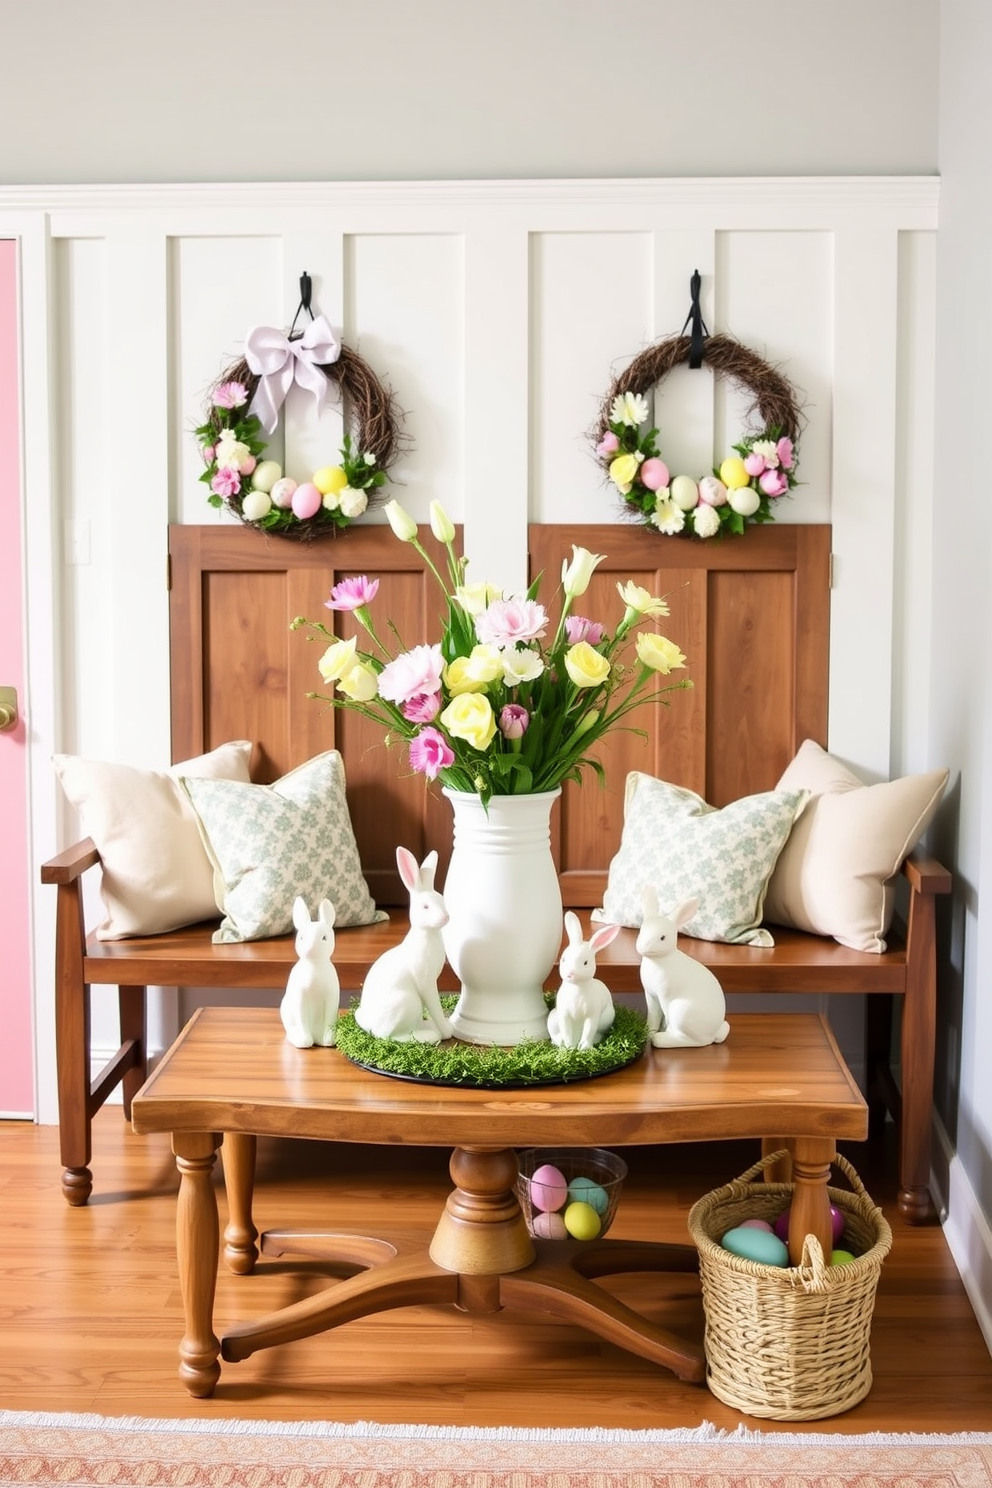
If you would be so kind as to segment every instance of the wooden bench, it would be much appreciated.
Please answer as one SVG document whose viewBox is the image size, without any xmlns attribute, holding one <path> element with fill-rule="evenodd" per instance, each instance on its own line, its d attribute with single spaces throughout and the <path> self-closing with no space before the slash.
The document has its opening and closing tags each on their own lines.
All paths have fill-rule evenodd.
<svg viewBox="0 0 992 1488">
<path fill-rule="evenodd" d="M 649 742 L 618 734 L 601 751 L 613 788 L 567 786 L 554 816 L 553 839 L 564 901 L 584 914 L 602 900 L 607 868 L 620 840 L 622 784 L 629 769 L 647 770 L 695 790 L 715 806 L 772 787 L 804 738 L 826 743 L 829 528 L 797 526 L 751 530 L 743 540 L 713 545 L 653 540 L 637 528 L 531 528 L 531 571 L 558 572 L 565 538 L 609 555 L 596 574 L 585 606 L 591 615 L 610 616 L 617 606 L 613 583 L 629 577 L 670 599 L 672 616 L 665 629 L 689 655 L 695 686 L 668 709 L 646 706 L 642 720 Z M 438 608 L 417 556 L 385 528 L 354 529 L 333 541 L 309 545 L 264 538 L 248 528 L 176 527 L 171 532 L 173 758 L 189 758 L 233 737 L 256 741 L 252 778 L 269 782 L 311 755 L 333 746 L 344 754 L 351 813 L 369 886 L 378 904 L 400 907 L 387 923 L 337 932 L 335 962 L 343 989 L 357 990 L 373 959 L 406 932 L 405 901 L 393 864 L 397 840 L 419 854 L 438 847 L 443 885 L 451 832 L 447 804 L 406 771 L 404 760 L 385 753 L 372 727 L 353 714 L 327 712 L 305 695 L 315 687 L 315 654 L 288 625 L 296 614 L 318 615 L 331 583 L 351 572 L 378 574 L 385 603 L 404 637 L 430 637 Z M 88 840 L 61 852 L 42 867 L 42 882 L 57 885 L 56 1012 L 60 1136 L 64 1191 L 69 1204 L 85 1204 L 92 1189 L 91 1118 L 120 1083 L 125 1115 L 147 1072 L 146 987 L 281 990 L 295 956 L 292 936 L 231 946 L 211 943 L 212 923 L 147 938 L 100 942 L 85 932 L 82 876 L 100 861 Z M 774 949 L 681 939 L 681 947 L 713 969 L 727 993 L 883 994 L 866 1002 L 866 1074 L 873 1117 L 890 1111 L 900 1127 L 900 1211 L 910 1223 L 927 1218 L 936 997 L 935 895 L 950 891 L 950 874 L 921 853 L 903 864 L 908 906 L 883 955 L 851 951 L 832 940 L 774 927 Z M 121 1047 L 95 1078 L 90 1077 L 90 987 L 118 987 Z M 624 931 L 599 958 L 601 973 L 616 993 L 640 992 L 633 931 Z M 898 1082 L 892 1068 L 893 999 L 903 998 Z M 448 967 L 441 988 L 458 990 Z"/>
</svg>

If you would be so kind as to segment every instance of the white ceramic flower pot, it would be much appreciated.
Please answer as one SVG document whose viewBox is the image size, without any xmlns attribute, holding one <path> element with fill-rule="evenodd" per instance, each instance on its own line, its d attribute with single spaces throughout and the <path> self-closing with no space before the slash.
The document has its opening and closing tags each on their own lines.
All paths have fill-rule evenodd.
<svg viewBox="0 0 992 1488">
<path fill-rule="evenodd" d="M 558 958 L 562 937 L 562 899 L 550 846 L 550 811 L 561 790 L 532 795 L 491 797 L 486 811 L 477 795 L 444 789 L 454 811 L 454 847 L 443 892 L 450 919 L 443 932 L 446 957 L 463 985 L 452 1019 L 457 1037 L 469 1043 L 514 1046 L 529 1039 L 547 1040 L 547 1011 L 542 987 Z"/>
</svg>

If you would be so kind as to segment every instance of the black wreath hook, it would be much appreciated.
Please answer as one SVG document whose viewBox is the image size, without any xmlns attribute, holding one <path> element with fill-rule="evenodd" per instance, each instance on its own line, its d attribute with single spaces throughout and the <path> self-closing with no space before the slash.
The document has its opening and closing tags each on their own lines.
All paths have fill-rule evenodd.
<svg viewBox="0 0 992 1488">
<path fill-rule="evenodd" d="M 687 327 L 691 327 L 690 336 L 689 365 L 690 369 L 697 369 L 701 367 L 704 355 L 704 343 L 710 334 L 703 320 L 699 300 L 701 285 L 701 277 L 699 271 L 695 269 L 690 280 L 691 303 L 690 310 L 682 329 L 683 336 Z"/>
<path fill-rule="evenodd" d="M 295 313 L 288 337 L 293 338 L 296 331 L 296 324 L 302 311 L 309 314 L 312 321 L 315 317 L 311 307 L 312 287 L 312 278 L 305 270 L 301 275 L 299 283 L 300 293 L 300 302 Z"/>
</svg>

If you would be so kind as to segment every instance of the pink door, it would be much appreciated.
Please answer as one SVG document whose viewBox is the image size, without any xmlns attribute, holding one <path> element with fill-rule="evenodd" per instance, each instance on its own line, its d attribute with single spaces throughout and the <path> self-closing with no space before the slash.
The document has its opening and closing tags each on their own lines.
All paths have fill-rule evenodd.
<svg viewBox="0 0 992 1488">
<path fill-rule="evenodd" d="M 0 732 L 0 945 L 4 946 L 0 986 L 0 1117 L 34 1115 L 29 916 L 26 746 L 23 597 L 21 558 L 21 501 L 17 243 L 0 239 L 0 688 L 16 688 L 18 719 L 15 729 Z"/>
</svg>

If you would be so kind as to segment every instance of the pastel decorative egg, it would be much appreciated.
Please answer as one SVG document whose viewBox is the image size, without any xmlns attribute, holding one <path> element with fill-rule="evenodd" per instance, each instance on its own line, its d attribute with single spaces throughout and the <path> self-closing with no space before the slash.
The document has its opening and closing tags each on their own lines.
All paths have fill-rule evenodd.
<svg viewBox="0 0 992 1488">
<path fill-rule="evenodd" d="M 601 1220 L 595 1209 L 585 1202 L 576 1201 L 568 1204 L 563 1217 L 566 1230 L 574 1238 L 580 1240 L 590 1240 L 597 1237 L 601 1228 Z"/>
<path fill-rule="evenodd" d="M 767 1232 L 772 1232 L 773 1228 L 771 1224 L 761 1219 L 754 1218 L 742 1221 L 740 1228 L 753 1228 L 763 1230 Z"/>
<path fill-rule="evenodd" d="M 720 466 L 720 478 L 724 485 L 730 489 L 746 486 L 749 481 L 749 476 L 742 459 L 738 456 L 732 456 L 725 459 Z"/>
<path fill-rule="evenodd" d="M 728 501 L 731 508 L 741 516 L 746 517 L 752 516 L 758 509 L 760 502 L 760 494 L 749 485 L 729 490 Z"/>
<path fill-rule="evenodd" d="M 567 1234 L 565 1222 L 561 1214 L 556 1212 L 538 1212 L 533 1215 L 531 1223 L 532 1232 L 536 1237 L 545 1239 L 558 1240 L 566 1238 Z"/>
<path fill-rule="evenodd" d="M 698 488 L 700 501 L 714 507 L 721 506 L 727 502 L 728 496 L 727 490 L 722 481 L 712 476 L 706 476 L 700 480 Z"/>
<path fill-rule="evenodd" d="M 290 509 L 292 505 L 292 498 L 297 488 L 297 482 L 291 477 L 283 476 L 272 485 L 270 493 L 273 505 L 281 509 Z"/>
<path fill-rule="evenodd" d="M 609 1206 L 609 1198 L 605 1189 L 587 1177 L 576 1177 L 568 1184 L 568 1197 L 570 1201 L 582 1202 L 590 1206 L 600 1216 L 604 1216 Z"/>
<path fill-rule="evenodd" d="M 322 494 L 312 482 L 305 482 L 298 485 L 292 496 L 291 505 L 294 513 L 301 521 L 312 517 L 320 509 L 322 502 Z"/>
<path fill-rule="evenodd" d="M 834 1247 L 844 1232 L 845 1222 L 843 1212 L 831 1204 L 830 1209 L 832 1232 L 832 1240 Z M 776 1220 L 773 1227 L 775 1233 L 782 1241 L 787 1241 L 791 1209 L 787 1209 Z"/>
<path fill-rule="evenodd" d="M 848 1250 L 835 1248 L 832 1252 L 829 1264 L 832 1266 L 839 1266 L 851 1263 L 855 1260 L 855 1256 Z"/>
<path fill-rule="evenodd" d="M 699 500 L 699 490 L 695 481 L 691 477 L 684 475 L 679 475 L 672 480 L 670 488 L 670 497 L 674 504 L 684 511 L 692 510 L 697 504 Z"/>
<path fill-rule="evenodd" d="M 323 466 L 313 474 L 312 482 L 323 495 L 341 490 L 348 484 L 348 478 L 343 468 L 339 466 Z"/>
<path fill-rule="evenodd" d="M 242 502 L 242 514 L 248 521 L 257 521 L 267 515 L 272 505 L 269 495 L 265 491 L 253 490 L 247 493 Z"/>
<path fill-rule="evenodd" d="M 639 472 L 640 481 L 648 489 L 654 491 L 661 490 L 669 484 L 669 471 L 664 461 L 656 457 L 650 457 L 641 464 Z"/>
<path fill-rule="evenodd" d="M 547 1212 L 558 1211 L 564 1207 L 568 1196 L 568 1183 L 559 1169 L 550 1164 L 544 1164 L 536 1169 L 530 1180 L 530 1199 L 534 1208 Z"/>
<path fill-rule="evenodd" d="M 789 1264 L 788 1252 L 784 1243 L 772 1232 L 741 1225 L 731 1229 L 723 1235 L 721 1243 L 723 1248 L 741 1258 L 772 1266 L 785 1267 Z"/>
<path fill-rule="evenodd" d="M 252 477 L 252 485 L 255 490 L 270 492 L 272 487 L 282 476 L 282 469 L 278 462 L 270 460 L 259 462 L 254 471 Z"/>
</svg>

